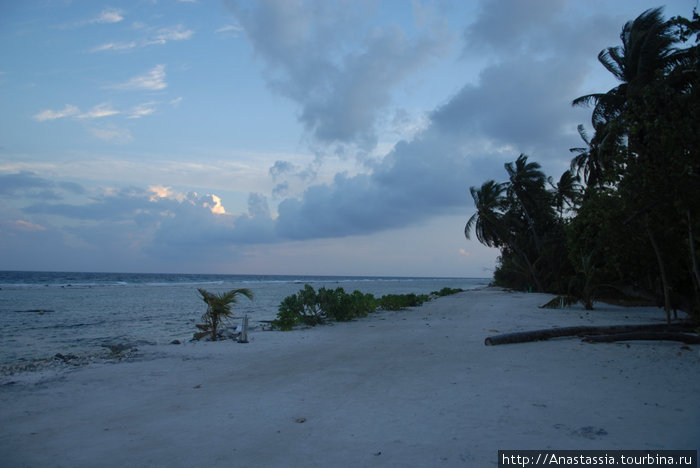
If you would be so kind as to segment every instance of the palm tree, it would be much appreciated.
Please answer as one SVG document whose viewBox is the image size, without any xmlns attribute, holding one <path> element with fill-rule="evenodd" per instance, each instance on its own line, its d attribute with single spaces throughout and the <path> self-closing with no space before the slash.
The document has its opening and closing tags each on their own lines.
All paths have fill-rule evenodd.
<svg viewBox="0 0 700 468">
<path fill-rule="evenodd" d="M 667 71 L 679 60 L 678 51 L 671 46 L 677 41 L 672 32 L 673 26 L 662 17 L 663 7 L 647 10 L 634 20 L 626 23 L 621 33 L 622 45 L 603 49 L 598 56 L 599 62 L 621 82 L 618 86 L 605 93 L 597 93 L 581 96 L 573 101 L 573 105 L 595 105 L 592 119 L 594 123 L 606 121 L 619 116 L 622 112 L 629 94 L 656 79 L 659 71 Z"/>
<path fill-rule="evenodd" d="M 468 220 L 464 230 L 466 238 L 470 239 L 472 228 L 481 243 L 490 247 L 500 247 L 509 250 L 519 256 L 524 262 L 538 290 L 543 291 L 542 285 L 538 278 L 533 265 L 526 253 L 517 243 L 513 233 L 517 219 L 505 212 L 506 200 L 503 195 L 507 188 L 508 184 L 498 183 L 490 179 L 478 189 L 470 186 L 470 191 L 477 211 Z"/>
<path fill-rule="evenodd" d="M 592 122 L 598 136 L 601 146 L 606 147 L 622 136 L 625 127 L 621 120 L 630 98 L 640 93 L 644 87 L 659 78 L 659 73 L 668 71 L 683 58 L 680 52 L 672 46 L 676 41 L 673 32 L 673 25 L 662 17 L 663 7 L 647 10 L 634 20 L 626 23 L 621 33 L 622 45 L 603 49 L 598 56 L 600 63 L 622 83 L 605 93 L 596 93 L 582 96 L 572 101 L 574 106 L 593 104 Z"/>
<path fill-rule="evenodd" d="M 212 342 L 217 340 L 217 328 L 223 319 L 231 317 L 232 313 L 231 308 L 231 304 L 237 303 L 237 296 L 240 294 L 245 296 L 252 300 L 254 295 L 249 289 L 245 288 L 232 290 L 216 294 L 212 293 L 200 288 L 197 288 L 207 306 L 207 311 L 202 317 L 205 323 L 195 325 L 202 331 L 195 333 L 194 338 L 199 339 L 210 334 Z"/>
<path fill-rule="evenodd" d="M 521 208 L 526 219 L 533 238 L 538 255 L 541 253 L 541 243 L 535 228 L 535 224 L 532 215 L 533 210 L 538 210 L 544 208 L 543 200 L 547 195 L 544 185 L 546 178 L 545 174 L 540 170 L 541 166 L 535 162 L 528 162 L 528 156 L 521 154 L 514 163 L 510 162 L 505 164 L 505 168 L 508 174 L 510 182 L 507 188 L 509 198 L 517 200 Z"/>
<path fill-rule="evenodd" d="M 503 220 L 502 220 L 504 204 L 503 192 L 505 191 L 505 184 L 497 183 L 491 179 L 483 184 L 480 188 L 470 187 L 470 191 L 477 211 L 470 217 L 466 224 L 464 231 L 466 239 L 470 239 L 470 234 L 473 228 L 479 242 L 489 247 L 498 247 L 504 244 L 503 233 Z"/>
<path fill-rule="evenodd" d="M 548 181 L 554 190 L 553 199 L 554 205 L 559 213 L 559 217 L 563 219 L 563 213 L 565 209 L 573 209 L 578 205 L 581 194 L 581 188 L 579 182 L 579 177 L 574 175 L 570 170 L 566 170 L 561 176 L 559 180 L 555 185 L 550 177 Z"/>
<path fill-rule="evenodd" d="M 577 128 L 579 135 L 586 145 L 585 147 L 580 147 L 570 148 L 569 151 L 575 154 L 571 162 L 570 170 L 582 178 L 586 185 L 590 187 L 596 186 L 600 188 L 604 183 L 604 166 L 607 167 L 603 159 L 604 154 L 600 151 L 600 147 L 598 135 L 604 135 L 606 130 L 598 128 L 602 131 L 595 133 L 593 139 L 590 139 L 583 125 L 579 124 Z"/>
</svg>

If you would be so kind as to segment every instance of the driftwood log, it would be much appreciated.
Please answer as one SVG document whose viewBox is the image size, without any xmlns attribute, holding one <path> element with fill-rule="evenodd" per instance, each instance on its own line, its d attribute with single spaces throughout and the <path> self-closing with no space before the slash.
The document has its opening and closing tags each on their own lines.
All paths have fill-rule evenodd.
<svg viewBox="0 0 700 468">
<path fill-rule="evenodd" d="M 671 333 L 674 332 L 678 333 L 692 330 L 694 325 L 688 323 L 670 324 L 614 325 L 602 326 L 581 326 L 554 328 L 504 334 L 492 336 L 485 339 L 485 345 L 495 345 L 517 343 L 546 340 L 552 338 L 569 336 L 590 337 L 600 335 L 612 336 L 622 334 L 644 332 L 648 333 L 661 332 Z"/>
<path fill-rule="evenodd" d="M 687 344 L 700 344 L 700 336 L 686 333 L 676 332 L 630 332 L 628 333 L 621 333 L 609 335 L 588 336 L 584 337 L 582 341 L 593 343 L 640 340 L 673 341 L 678 341 Z"/>
</svg>

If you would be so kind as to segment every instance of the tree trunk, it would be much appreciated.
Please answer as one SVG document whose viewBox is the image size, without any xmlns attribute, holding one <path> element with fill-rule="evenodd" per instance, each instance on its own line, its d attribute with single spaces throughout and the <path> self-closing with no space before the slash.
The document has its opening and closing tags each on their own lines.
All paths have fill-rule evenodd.
<svg viewBox="0 0 700 468">
<path fill-rule="evenodd" d="M 690 253 L 692 265 L 694 276 L 694 282 L 696 291 L 700 290 L 700 270 L 698 264 L 693 233 L 692 228 L 692 222 L 690 208 L 687 209 L 688 227 L 688 234 Z"/>
<path fill-rule="evenodd" d="M 664 297 L 664 309 L 666 313 L 667 323 L 671 324 L 671 319 L 670 310 L 671 312 L 670 294 L 668 280 L 666 275 L 666 271 L 660 249 L 652 233 L 648 215 L 646 215 L 645 220 L 646 230 L 653 248 L 659 267 Z"/>
<path fill-rule="evenodd" d="M 534 267 L 523 250 L 519 249 L 514 243 L 509 244 L 513 250 L 522 257 L 526 264 L 534 282 L 536 286 L 538 292 L 545 292 L 535 272 Z"/>
<path fill-rule="evenodd" d="M 621 333 L 658 331 L 661 332 L 679 332 L 693 329 L 693 325 L 688 323 L 670 325 L 664 324 L 620 325 L 596 326 L 581 326 L 554 328 L 512 333 L 493 336 L 485 338 L 485 345 L 493 345 L 517 343 L 546 340 L 552 338 L 570 336 L 580 336 L 607 335 Z"/>
<path fill-rule="evenodd" d="M 582 341 L 593 343 L 607 342 L 626 341 L 638 340 L 651 341 L 679 341 L 688 344 L 700 344 L 700 336 L 685 333 L 675 332 L 631 332 L 627 333 L 620 333 L 616 334 L 584 337 Z"/>
</svg>

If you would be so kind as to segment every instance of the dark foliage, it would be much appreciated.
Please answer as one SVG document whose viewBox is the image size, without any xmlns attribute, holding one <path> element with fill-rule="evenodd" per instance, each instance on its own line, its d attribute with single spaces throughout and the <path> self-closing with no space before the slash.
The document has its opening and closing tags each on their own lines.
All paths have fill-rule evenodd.
<svg viewBox="0 0 700 468">
<path fill-rule="evenodd" d="M 522 155 L 505 167 L 509 181 L 502 183 L 488 181 L 479 188 L 470 189 L 477 210 L 464 229 L 468 238 L 473 229 L 481 243 L 502 250 L 495 276 L 496 284 L 514 288 L 556 293 L 569 302 L 575 297 L 589 307 L 601 296 L 652 297 L 665 308 L 669 322 L 673 309 L 682 309 L 700 316 L 700 273 L 697 250 L 700 233 L 700 78 L 700 19 L 695 11 L 692 20 L 680 17 L 664 20 L 661 8 L 646 11 L 622 27 L 621 45 L 603 50 L 598 57 L 602 65 L 618 79 L 619 85 L 607 92 L 587 95 L 574 99 L 573 104 L 593 106 L 591 122 L 595 134 L 589 137 L 582 125 L 578 129 L 586 146 L 570 150 L 575 154 L 569 171 L 565 172 L 556 184 L 549 179 L 549 189 L 544 186 L 545 179 L 538 165 Z"/>
<path fill-rule="evenodd" d="M 299 325 L 313 326 L 331 321 L 348 321 L 364 317 L 380 308 L 386 310 L 400 310 L 410 307 L 417 307 L 430 300 L 430 296 L 422 294 L 391 294 L 385 295 L 378 299 L 371 294 L 365 294 L 357 290 L 352 293 L 347 293 L 343 288 L 329 289 L 322 287 L 317 291 L 309 284 L 297 293 L 286 297 L 279 305 L 277 317 L 271 324 L 281 330 L 290 330 Z M 460 289 L 445 288 L 432 294 L 442 296 L 463 291 Z"/>
</svg>

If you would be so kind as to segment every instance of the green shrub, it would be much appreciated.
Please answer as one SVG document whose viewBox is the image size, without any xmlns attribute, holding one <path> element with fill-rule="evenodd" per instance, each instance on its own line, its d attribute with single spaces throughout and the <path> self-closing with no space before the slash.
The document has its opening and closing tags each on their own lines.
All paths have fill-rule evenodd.
<svg viewBox="0 0 700 468">
<path fill-rule="evenodd" d="M 439 291 L 435 291 L 431 292 L 431 295 L 441 296 L 439 297 L 455 294 L 461 292 L 465 291 L 464 290 L 460 288 L 454 288 L 444 287 Z"/>
<path fill-rule="evenodd" d="M 390 294 L 382 296 L 378 301 L 378 306 L 385 310 L 400 310 L 409 307 L 414 307 L 419 306 L 430 299 L 428 295 L 423 294 L 421 295 L 417 295 L 413 293 L 408 294 Z"/>
<path fill-rule="evenodd" d="M 346 293 L 343 288 L 329 289 L 322 287 L 317 292 L 308 284 L 296 294 L 286 297 L 279 306 L 277 317 L 271 324 L 282 330 L 291 330 L 295 325 L 302 324 L 313 326 L 323 323 L 327 320 L 340 321 L 346 321 L 365 316 L 376 309 L 374 297 L 370 294 L 364 294 L 359 291 L 355 291 L 351 294 Z"/>
<path fill-rule="evenodd" d="M 342 321 L 349 321 L 356 318 L 363 317 L 375 310 L 375 298 L 370 294 L 364 294 L 357 290 L 350 294 L 346 293 L 343 288 L 338 288 L 331 290 L 320 288 L 317 297 L 318 302 L 325 315 L 329 320 Z"/>
<path fill-rule="evenodd" d="M 279 306 L 277 317 L 272 323 L 273 326 L 282 330 L 290 330 L 295 326 L 301 324 L 313 326 L 330 321 L 348 321 L 366 316 L 378 308 L 394 311 L 412 307 L 417 307 L 430 300 L 429 296 L 425 294 L 418 295 L 414 293 L 406 294 L 389 294 L 377 299 L 371 294 L 365 294 L 357 290 L 350 294 L 346 293 L 343 288 L 329 289 L 322 287 L 316 292 L 312 286 L 306 284 L 304 288 L 296 294 L 286 297 Z M 457 293 L 462 289 L 452 289 L 445 287 L 441 291 L 431 293 L 440 296 Z"/>
</svg>

